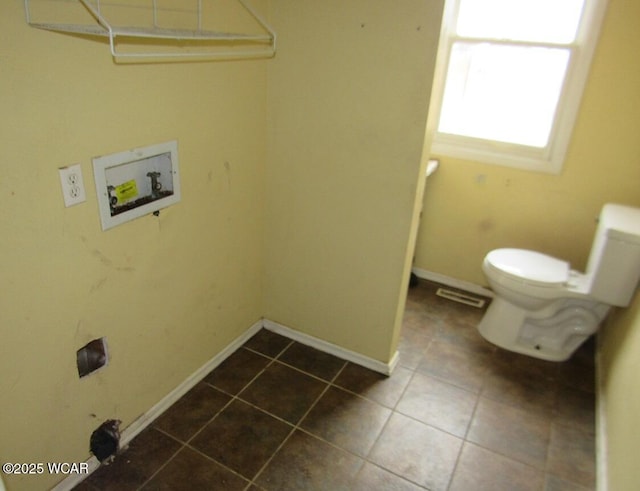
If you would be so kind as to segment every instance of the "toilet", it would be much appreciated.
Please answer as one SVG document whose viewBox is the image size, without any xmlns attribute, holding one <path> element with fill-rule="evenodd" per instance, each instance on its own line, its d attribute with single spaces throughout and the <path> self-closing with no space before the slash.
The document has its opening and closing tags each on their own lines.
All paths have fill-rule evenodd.
<svg viewBox="0 0 640 491">
<path fill-rule="evenodd" d="M 564 361 L 571 357 L 573 352 L 596 331 L 612 306 L 626 307 L 630 302 L 640 279 L 640 209 L 616 204 L 606 204 L 602 209 L 585 273 L 572 270 L 568 262 L 534 251 L 510 248 L 496 249 L 487 254 L 483 263 L 483 270 L 495 296 L 478 326 L 479 333 L 488 341 L 504 349 L 551 361 Z"/>
</svg>

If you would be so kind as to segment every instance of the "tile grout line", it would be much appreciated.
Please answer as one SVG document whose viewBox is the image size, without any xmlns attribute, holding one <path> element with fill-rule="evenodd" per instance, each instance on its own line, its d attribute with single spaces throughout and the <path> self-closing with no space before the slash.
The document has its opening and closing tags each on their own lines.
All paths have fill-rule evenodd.
<svg viewBox="0 0 640 491">
<path fill-rule="evenodd" d="M 161 429 L 154 426 L 152 428 L 168 436 L 181 444 L 177 451 L 168 458 L 137 490 L 142 491 L 144 487 L 172 461 L 179 452 L 186 448 L 194 451 L 246 480 L 246 477 L 242 476 L 222 463 L 205 454 L 195 447 L 190 444 L 206 427 L 237 399 L 237 396 L 233 396 L 208 383 L 209 382 L 202 382 L 224 394 L 230 396 L 230 400 L 225 404 L 190 437 L 185 441 L 181 440 Z M 261 374 L 267 368 L 265 367 L 259 371 L 255 377 L 253 377 L 249 383 L 243 387 L 242 391 Z M 267 366 L 271 364 L 270 362 Z"/>
<path fill-rule="evenodd" d="M 307 434 L 311 434 L 300 427 L 300 424 L 307 416 L 317 404 L 319 401 L 332 386 L 332 381 L 335 380 L 348 364 L 344 361 L 343 365 L 334 376 L 331 381 L 321 379 L 326 385 L 326 386 L 302 416 L 298 420 L 296 424 L 292 425 L 292 429 L 287 436 L 275 450 L 251 480 L 252 484 L 259 486 L 256 481 L 270 464 L 278 453 L 290 439 L 297 429 Z M 309 373 L 302 370 L 296 369 L 304 374 L 310 375 Z M 268 414 L 275 417 L 275 415 L 265 411 Z M 283 363 L 283 365 L 288 366 L 287 364 Z M 317 436 L 313 435 L 312 436 L 317 438 Z M 288 421 L 287 423 L 291 425 Z"/>
<path fill-rule="evenodd" d="M 185 444 L 180 441 L 181 445 L 178 448 L 166 461 L 162 463 L 156 471 L 151 474 L 140 486 L 136 488 L 139 491 L 143 490 L 146 485 L 158 474 L 174 459 L 176 455 L 182 451 L 185 446 Z M 175 438 L 170 435 L 166 435 L 177 441 Z M 165 435 L 167 433 L 161 432 Z"/>
<path fill-rule="evenodd" d="M 270 356 L 245 347 L 244 345 L 240 347 L 270 359 L 269 363 L 263 368 L 258 371 L 235 395 L 233 395 L 207 382 L 203 378 L 203 383 L 226 395 L 230 396 L 230 400 L 225 404 L 208 420 L 187 440 L 183 441 L 168 433 L 163 430 L 152 425 L 153 429 L 162 433 L 168 436 L 182 445 L 147 479 L 136 489 L 140 491 L 174 459 L 177 454 L 185 448 L 192 450 L 221 466 L 236 475 L 249 482 L 249 486 L 253 481 L 249 479 L 215 459 L 205 454 L 195 447 L 190 443 L 215 419 L 236 400 L 249 404 L 237 396 L 250 385 L 270 366 L 277 360 Z M 283 353 L 293 342 L 292 340 L 287 346 L 280 351 L 277 356 Z"/>
<path fill-rule="evenodd" d="M 336 379 L 348 364 L 346 360 L 330 382 L 289 364 L 278 359 L 295 341 L 291 340 L 275 357 L 244 346 L 240 347 L 270 359 L 269 363 L 260 369 L 234 396 L 210 383 L 203 380 L 204 383 L 216 390 L 231 397 L 229 401 L 196 431 L 185 443 L 180 440 L 158 428 L 153 428 L 181 443 L 181 447 L 150 477 L 140 486 L 139 491 L 172 460 L 182 450 L 187 447 L 211 461 L 224 468 L 248 482 L 247 486 L 258 485 L 255 481 L 297 429 L 316 437 L 299 426 L 303 420 L 332 385 L 332 381 Z M 250 479 L 234 470 L 191 445 L 192 441 L 215 419 L 236 400 L 241 402 L 292 427 L 289 433 L 280 445 L 274 451 L 271 456 L 258 472 Z M 323 382 L 327 385 L 295 425 L 240 397 L 242 392 L 246 390 L 253 382 L 275 363 L 280 364 Z"/>
<path fill-rule="evenodd" d="M 290 438 L 297 429 L 331 446 L 360 458 L 362 457 L 325 440 L 301 427 L 300 424 L 312 410 L 318 402 L 331 387 L 342 388 L 333 383 L 348 365 L 348 361 L 344 360 L 342 366 L 330 380 L 324 379 L 304 370 L 289 364 L 278 358 L 296 342 L 291 340 L 284 348 L 273 357 L 267 354 L 245 346 L 240 347 L 244 349 L 269 359 L 269 363 L 261 369 L 234 395 L 227 392 L 204 380 L 201 382 L 224 394 L 230 396 L 230 400 L 224 405 L 187 440 L 183 441 L 161 429 L 153 426 L 153 429 L 164 434 L 180 444 L 179 448 L 153 473 L 136 489 L 140 491 L 174 459 L 176 455 L 186 448 L 194 451 L 208 460 L 213 462 L 248 482 L 247 487 L 253 484 L 258 486 L 255 481 L 262 473 L 270 463 L 278 452 Z M 250 479 L 204 453 L 190 444 L 205 428 L 236 400 L 241 402 L 292 427 L 289 433 L 283 441 L 276 449 L 258 472 Z M 299 419 L 297 423 L 293 424 L 274 414 L 240 397 L 241 393 L 247 389 L 253 382 L 275 363 L 280 364 L 326 384 L 326 386 L 303 415 Z M 361 398 L 359 394 L 352 393 Z M 369 462 L 365 458 L 363 462 Z"/>
<path fill-rule="evenodd" d="M 362 461 L 361 470 L 364 465 L 370 464 L 402 479 L 415 484 L 424 489 L 422 485 L 392 471 L 370 460 L 369 456 L 380 436 L 388 424 L 393 414 L 397 413 L 416 421 L 419 421 L 396 410 L 398 404 L 407 390 L 410 383 L 418 371 L 413 368 L 411 377 L 403 389 L 397 400 L 392 407 L 387 406 L 350 390 L 335 383 L 338 378 L 348 365 L 349 361 L 343 360 L 343 365 L 336 373 L 331 380 L 323 379 L 311 373 L 282 361 L 278 358 L 295 342 L 293 340 L 274 357 L 250 348 L 244 348 L 270 359 L 269 363 L 263 368 L 233 396 L 209 383 L 205 382 L 212 387 L 233 398 L 221 409 L 197 432 L 193 435 L 185 445 L 232 472 L 242 478 L 249 481 L 248 487 L 252 484 L 259 486 L 256 482 L 281 449 L 290 439 L 293 434 L 298 430 L 336 449 L 354 456 Z M 280 445 L 276 448 L 270 457 L 251 480 L 196 449 L 189 444 L 208 424 L 231 404 L 234 400 L 238 400 L 292 427 L 290 432 Z M 389 410 L 389 415 L 378 436 L 366 455 L 362 456 L 327 440 L 299 426 L 331 387 L 347 392 L 352 395 Z M 240 394 L 271 366 L 276 363 L 280 364 L 326 384 L 326 386 L 306 411 L 300 418 L 297 423 L 293 424 L 242 398 Z M 431 425 L 427 425 L 440 431 L 444 431 Z"/>
<path fill-rule="evenodd" d="M 417 370 L 413 368 L 412 374 L 397 400 L 392 408 L 390 408 L 390 413 L 385 423 L 381 428 L 379 433 L 367 453 L 363 459 L 365 462 L 394 475 L 405 481 L 418 485 L 423 489 L 427 489 L 422 484 L 412 480 L 405 476 L 399 474 L 371 460 L 370 457 L 379 440 L 389 425 L 394 414 L 398 414 L 405 416 L 404 414 L 399 412 L 396 408 L 406 393 L 411 382 L 414 378 L 416 376 Z M 431 343 L 430 339 L 429 346 Z"/>
<path fill-rule="evenodd" d="M 473 443 L 468 440 L 469 433 L 473 423 L 480 401 L 482 389 L 482 385 L 480 391 L 476 394 L 476 398 L 473 410 L 465 431 L 460 448 L 457 455 L 455 464 L 450 475 L 448 484 L 446 489 L 449 490 L 454 480 L 455 475 L 460 463 L 461 456 L 465 446 L 468 443 Z M 482 384 L 484 386 L 484 379 Z"/>
<path fill-rule="evenodd" d="M 399 414 L 415 421 L 462 440 L 459 436 L 453 434 L 429 424 L 420 421 L 397 410 L 397 406 L 407 390 L 412 380 L 417 373 L 422 373 L 415 369 L 405 368 L 413 373 L 398 398 L 392 407 L 386 405 L 357 393 L 345 387 L 340 386 L 336 382 L 341 373 L 345 370 L 349 363 L 345 360 L 343 366 L 329 382 L 327 386 L 306 412 L 300 419 L 298 423 L 279 448 L 277 449 L 269 460 L 256 476 L 256 478 L 263 472 L 275 455 L 291 436 L 295 430 L 298 430 L 338 450 L 351 455 L 362 461 L 362 465 L 359 470 L 360 471 L 367 463 L 374 466 L 407 482 L 413 483 L 423 489 L 426 489 L 423 485 L 391 470 L 386 468 L 371 460 L 369 457 L 378 440 L 388 425 L 390 420 L 394 413 Z M 361 455 L 354 452 L 325 439 L 319 435 L 311 432 L 300 425 L 324 395 L 331 388 L 338 389 L 368 402 L 389 410 L 389 414 L 376 439 L 365 455 Z M 327 384 L 327 380 L 318 377 L 297 367 L 289 365 L 281 360 L 275 360 L 282 364 L 321 381 Z M 255 408 L 265 411 L 260 408 Z"/>
</svg>

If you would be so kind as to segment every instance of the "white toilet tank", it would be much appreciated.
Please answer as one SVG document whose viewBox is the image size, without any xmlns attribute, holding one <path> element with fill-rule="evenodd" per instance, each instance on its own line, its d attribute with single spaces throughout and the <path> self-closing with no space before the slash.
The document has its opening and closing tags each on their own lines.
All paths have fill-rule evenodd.
<svg viewBox="0 0 640 491">
<path fill-rule="evenodd" d="M 630 302 L 640 279 L 640 209 L 616 204 L 606 204 L 601 211 L 599 221 L 587 266 L 586 273 L 591 276 L 591 284 L 590 293 L 592 297 L 607 304 L 617 306 L 627 306 Z"/>
</svg>

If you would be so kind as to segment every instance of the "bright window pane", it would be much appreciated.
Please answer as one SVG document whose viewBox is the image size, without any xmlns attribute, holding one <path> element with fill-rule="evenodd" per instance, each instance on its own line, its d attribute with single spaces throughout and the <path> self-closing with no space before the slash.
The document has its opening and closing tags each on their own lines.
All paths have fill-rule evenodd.
<svg viewBox="0 0 640 491">
<path fill-rule="evenodd" d="M 562 43 L 570 43 L 574 40 L 585 0 L 461 0 L 457 26 L 457 33 L 462 36 L 469 37 Z"/>
<path fill-rule="evenodd" d="M 439 132 L 543 148 L 547 145 L 569 58 L 569 49 L 561 49 L 497 45 L 486 43 L 469 43 L 458 42 L 453 44 L 438 128 Z"/>
</svg>

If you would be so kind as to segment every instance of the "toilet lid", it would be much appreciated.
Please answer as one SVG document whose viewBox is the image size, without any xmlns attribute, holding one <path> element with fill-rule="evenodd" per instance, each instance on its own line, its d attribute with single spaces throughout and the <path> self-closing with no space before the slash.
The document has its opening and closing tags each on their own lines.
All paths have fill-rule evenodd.
<svg viewBox="0 0 640 491">
<path fill-rule="evenodd" d="M 563 284 L 568 281 L 570 267 L 569 263 L 538 252 L 520 249 L 498 249 L 492 251 L 487 255 L 486 260 L 492 267 L 500 271 L 501 273 L 532 284 L 543 286 L 553 286 Z"/>
</svg>

